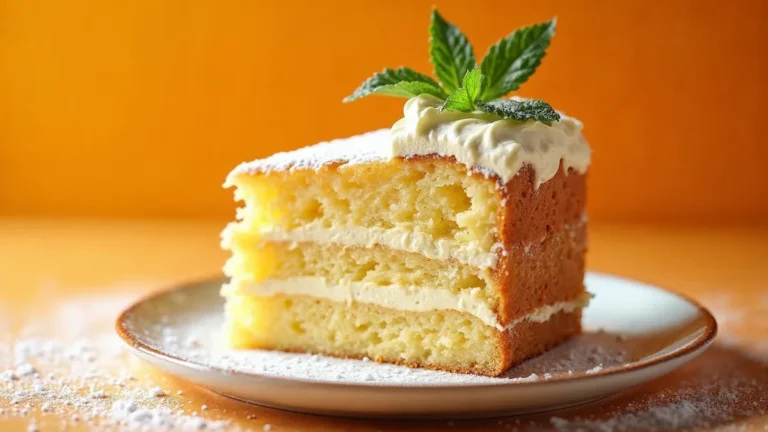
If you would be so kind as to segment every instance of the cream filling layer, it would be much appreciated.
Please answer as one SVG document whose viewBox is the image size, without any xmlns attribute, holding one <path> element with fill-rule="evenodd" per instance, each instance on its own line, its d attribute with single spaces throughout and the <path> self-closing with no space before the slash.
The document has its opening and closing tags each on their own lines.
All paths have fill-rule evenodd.
<svg viewBox="0 0 768 432">
<path fill-rule="evenodd" d="M 560 302 L 544 306 L 523 317 L 519 318 L 506 326 L 501 325 L 496 314 L 480 296 L 480 288 L 463 290 L 457 294 L 447 290 L 394 285 L 384 286 L 372 283 L 353 282 L 329 286 L 324 278 L 308 276 L 282 280 L 268 279 L 259 283 L 241 285 L 233 290 L 240 293 L 270 296 L 278 294 L 295 295 L 303 295 L 340 302 L 355 302 L 366 303 L 393 309 L 421 312 L 436 310 L 454 310 L 474 315 L 484 323 L 500 330 L 509 329 L 525 321 L 545 322 L 557 313 L 564 311 L 571 312 L 586 306 L 592 296 L 587 292 L 574 301 Z M 232 286 L 224 289 L 224 295 L 232 294 Z"/>
<path fill-rule="evenodd" d="M 307 225 L 289 230 L 274 228 L 259 235 L 268 240 L 279 241 L 330 243 L 370 247 L 376 244 L 403 251 L 421 254 L 431 259 L 443 260 L 454 259 L 464 264 L 480 268 L 495 268 L 498 259 L 495 249 L 490 252 L 484 252 L 477 243 L 459 243 L 451 240 L 443 239 L 435 240 L 427 234 L 398 228 L 388 229 L 359 227 L 353 226 L 333 229 L 323 228 L 316 224 L 312 223 Z"/>
<path fill-rule="evenodd" d="M 466 113 L 441 109 L 443 101 L 433 96 L 422 94 L 407 101 L 404 107 L 404 116 L 393 125 L 391 131 L 392 156 L 407 156 L 436 154 L 455 157 L 457 161 L 470 167 L 481 168 L 496 175 L 506 184 L 525 165 L 530 165 L 534 168 L 536 186 L 552 178 L 557 172 L 562 161 L 564 169 L 572 168 L 581 173 L 586 172 L 591 160 L 591 151 L 581 132 L 583 125 L 578 120 L 561 114 L 561 120 L 550 124 L 534 121 L 522 122 L 506 119 L 480 111 Z"/>
</svg>

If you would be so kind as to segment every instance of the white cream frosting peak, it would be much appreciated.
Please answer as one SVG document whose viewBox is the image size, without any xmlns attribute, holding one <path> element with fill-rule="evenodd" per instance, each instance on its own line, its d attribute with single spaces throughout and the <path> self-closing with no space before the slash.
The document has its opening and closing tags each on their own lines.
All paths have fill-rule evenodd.
<svg viewBox="0 0 768 432">
<path fill-rule="evenodd" d="M 535 173 L 536 186 L 552 178 L 557 172 L 562 161 L 564 169 L 571 168 L 580 173 L 586 172 L 590 162 L 591 151 L 581 132 L 582 124 L 577 120 L 561 114 L 561 120 L 548 125 L 540 122 L 532 121 L 523 123 L 482 112 L 440 111 L 441 100 L 431 95 L 421 95 L 407 100 L 404 109 L 404 117 L 396 122 L 391 129 L 392 156 L 437 155 L 455 157 L 457 161 L 470 167 L 494 174 L 506 183 L 526 164 L 531 165 Z"/>
</svg>

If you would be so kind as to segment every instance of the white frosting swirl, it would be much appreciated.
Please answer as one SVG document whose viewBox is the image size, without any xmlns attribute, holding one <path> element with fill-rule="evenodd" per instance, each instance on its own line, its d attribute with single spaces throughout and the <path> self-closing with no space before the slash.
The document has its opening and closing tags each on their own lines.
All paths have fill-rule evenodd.
<svg viewBox="0 0 768 432">
<path fill-rule="evenodd" d="M 481 112 L 440 111 L 441 99 L 428 95 L 421 95 L 407 100 L 404 109 L 404 117 L 393 125 L 391 132 L 392 156 L 434 155 L 454 156 L 459 163 L 494 174 L 506 183 L 526 164 L 534 168 L 536 186 L 552 178 L 558 170 L 562 159 L 564 169 L 572 168 L 579 173 L 585 173 L 590 163 L 590 149 L 581 132 L 583 126 L 579 121 L 561 114 L 561 120 L 550 125 L 534 121 L 524 123 Z"/>
</svg>

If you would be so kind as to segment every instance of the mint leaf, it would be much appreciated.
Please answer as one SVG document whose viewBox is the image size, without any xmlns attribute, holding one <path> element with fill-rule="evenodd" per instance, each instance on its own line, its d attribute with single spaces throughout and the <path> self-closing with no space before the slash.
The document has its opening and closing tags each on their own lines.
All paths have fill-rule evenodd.
<svg viewBox="0 0 768 432">
<path fill-rule="evenodd" d="M 469 112 L 473 111 L 475 107 L 468 94 L 464 89 L 460 88 L 451 94 L 440 108 L 440 110 L 447 110 L 465 112 Z"/>
<path fill-rule="evenodd" d="M 423 82 L 404 81 L 395 84 L 379 86 L 369 94 L 376 94 L 388 96 L 392 96 L 409 98 L 421 95 L 422 94 L 430 94 L 438 97 L 442 99 L 445 95 L 440 88 Z"/>
<path fill-rule="evenodd" d="M 485 77 L 480 68 L 474 67 L 473 69 L 465 74 L 462 83 L 462 87 L 467 93 L 473 105 L 478 99 L 484 88 L 485 82 Z"/>
<path fill-rule="evenodd" d="M 343 102 L 350 102 L 372 94 L 378 94 L 392 96 L 411 97 L 426 93 L 443 99 L 447 96 L 436 81 L 430 77 L 408 68 L 400 67 L 402 68 L 394 69 L 387 68 L 368 79 L 350 95 L 343 99 Z"/>
<path fill-rule="evenodd" d="M 503 96 L 512 91 L 516 90 L 533 74 L 540 63 L 555 31 L 556 23 L 556 17 L 550 21 L 518 29 L 492 46 L 483 59 L 481 64 L 482 70 L 489 82 L 481 97 L 485 101 L 492 100 Z"/>
<path fill-rule="evenodd" d="M 475 111 L 478 98 L 484 87 L 485 79 L 480 68 L 476 67 L 474 69 L 466 73 L 462 81 L 462 86 L 450 95 L 441 107 L 441 110 L 449 110 L 465 112 Z"/>
<path fill-rule="evenodd" d="M 478 103 L 478 107 L 483 111 L 495 114 L 505 118 L 524 122 L 532 120 L 548 123 L 560 120 L 560 115 L 547 103 L 541 100 L 525 100 L 521 101 L 505 99 L 499 99 L 484 103 Z"/>
<path fill-rule="evenodd" d="M 475 66 L 475 57 L 472 47 L 464 34 L 455 26 L 444 20 L 437 10 L 433 9 L 429 30 L 430 36 L 430 55 L 435 74 L 439 79 L 446 92 L 452 92 L 459 88 L 462 77 Z"/>
</svg>

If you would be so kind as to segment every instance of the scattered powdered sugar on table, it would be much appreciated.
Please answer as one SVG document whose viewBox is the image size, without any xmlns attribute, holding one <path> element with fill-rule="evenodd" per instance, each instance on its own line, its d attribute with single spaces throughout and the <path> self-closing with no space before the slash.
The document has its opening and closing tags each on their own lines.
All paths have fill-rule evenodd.
<svg viewBox="0 0 768 432">
<path fill-rule="evenodd" d="M 35 412 L 42 413 L 43 421 L 48 416 L 58 416 L 62 419 L 57 430 L 82 424 L 100 429 L 135 430 L 222 430 L 230 426 L 228 421 L 212 421 L 182 412 L 185 401 L 178 397 L 168 397 L 160 387 L 154 387 L 133 376 L 126 368 L 131 356 L 113 331 L 112 324 L 119 311 L 136 299 L 134 295 L 109 294 L 75 297 L 38 316 L 29 317 L 22 325 L 18 337 L 3 336 L 0 346 L 0 418 L 31 416 Z M 28 430 L 48 429 L 42 428 L 31 419 Z M 56 334 L 55 338 L 44 336 Z"/>
<path fill-rule="evenodd" d="M 697 359 L 675 373 L 680 378 L 665 388 L 639 392 L 601 405 L 601 414 L 587 417 L 558 415 L 549 418 L 550 425 L 558 430 L 607 431 L 664 430 L 709 428 L 768 415 L 768 318 L 768 301 L 761 303 L 758 298 L 753 302 L 737 305 L 732 297 L 723 294 L 704 299 L 702 303 L 709 308 L 718 321 L 720 333 L 714 346 Z M 753 430 L 750 426 L 737 424 L 732 430 Z M 751 339 L 742 338 L 740 334 L 752 334 Z M 743 327 L 749 327 L 749 333 L 739 332 Z M 540 429 L 542 425 L 530 426 L 534 429 Z M 756 334 L 765 336 L 755 338 Z"/>
<path fill-rule="evenodd" d="M 609 405 L 604 408 L 610 415 L 600 418 L 583 418 L 577 417 L 568 419 L 558 416 L 550 417 L 551 425 L 560 430 L 608 431 L 661 430 L 672 430 L 713 427 L 726 422 L 765 415 L 768 411 L 768 383 L 765 379 L 758 381 L 737 370 L 729 371 L 724 374 L 707 369 L 701 369 L 686 380 L 678 383 L 676 387 L 657 392 L 643 393 L 630 402 L 613 407 Z M 768 368 L 764 372 L 768 375 Z"/>
<path fill-rule="evenodd" d="M 764 294 L 749 301 L 737 304 L 734 298 L 726 294 L 718 294 L 703 299 L 702 303 L 710 310 L 717 320 L 719 329 L 718 342 L 729 347 L 745 347 L 745 353 L 753 359 L 768 364 L 768 294 Z M 741 335 L 759 333 L 765 336 L 759 339 L 742 337 Z"/>
</svg>

